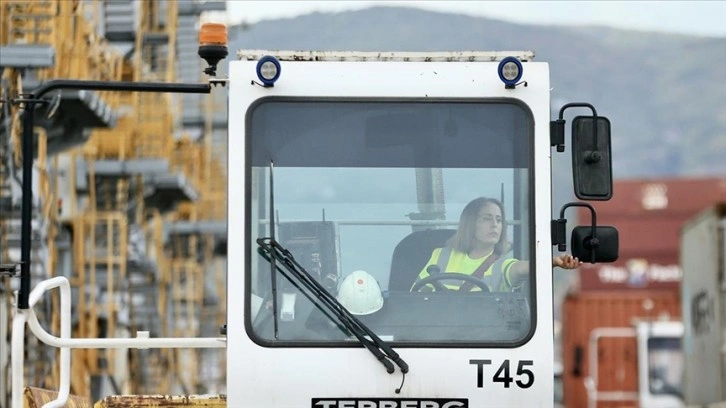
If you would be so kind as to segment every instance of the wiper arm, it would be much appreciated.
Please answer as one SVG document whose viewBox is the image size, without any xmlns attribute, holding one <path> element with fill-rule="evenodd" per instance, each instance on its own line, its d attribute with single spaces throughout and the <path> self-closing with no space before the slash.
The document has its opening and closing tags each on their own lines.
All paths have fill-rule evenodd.
<svg viewBox="0 0 726 408">
<path fill-rule="evenodd" d="M 330 309 L 322 306 L 319 301 L 319 297 L 311 293 L 310 290 L 304 290 L 300 283 L 289 274 L 286 269 L 276 266 L 276 270 L 284 277 L 301 293 L 319 310 L 335 324 L 339 329 L 347 334 L 352 335 L 350 329 L 344 326 L 336 316 L 332 315 Z M 262 247 L 258 248 L 258 252 L 267 262 L 272 263 L 272 260 L 269 254 Z"/>
<path fill-rule="evenodd" d="M 296 277 L 332 314 L 351 333 L 384 365 L 388 373 L 392 373 L 396 370 L 390 360 L 396 363 L 404 374 L 408 372 L 409 368 L 406 362 L 386 343 L 382 340 L 369 328 L 350 312 L 318 282 L 296 261 L 291 253 L 272 238 L 258 238 L 257 243 L 268 261 L 277 260 L 276 267 L 282 272 L 288 272 Z"/>
</svg>

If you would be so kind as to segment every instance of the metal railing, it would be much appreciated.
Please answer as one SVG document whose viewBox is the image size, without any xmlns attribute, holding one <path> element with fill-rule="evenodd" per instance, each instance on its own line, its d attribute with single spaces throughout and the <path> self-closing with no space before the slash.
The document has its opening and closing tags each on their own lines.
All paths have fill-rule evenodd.
<svg viewBox="0 0 726 408">
<path fill-rule="evenodd" d="M 138 332 L 136 338 L 71 338 L 71 290 L 69 281 L 64 277 L 55 277 L 38 283 L 29 296 L 29 309 L 16 309 L 16 315 L 13 321 L 11 348 L 13 357 L 12 364 L 12 408 L 23 408 L 22 395 L 24 379 L 23 375 L 25 326 L 26 322 L 35 336 L 43 342 L 51 346 L 60 348 L 60 386 L 58 398 L 44 405 L 43 408 L 55 408 L 64 406 L 70 394 L 71 365 L 70 352 L 71 348 L 102 349 L 133 348 L 137 349 L 156 348 L 226 348 L 226 338 L 222 337 L 192 338 L 176 337 L 168 338 L 150 338 L 147 332 Z M 41 326 L 33 309 L 47 291 L 56 288 L 60 288 L 60 318 L 61 336 L 57 337 L 49 333 Z"/>
</svg>

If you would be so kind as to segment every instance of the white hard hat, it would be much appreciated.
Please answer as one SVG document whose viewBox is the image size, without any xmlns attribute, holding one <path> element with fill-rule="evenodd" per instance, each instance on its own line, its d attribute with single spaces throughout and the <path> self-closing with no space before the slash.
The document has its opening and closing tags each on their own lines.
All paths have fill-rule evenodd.
<svg viewBox="0 0 726 408">
<path fill-rule="evenodd" d="M 340 284 L 337 297 L 338 301 L 351 313 L 355 315 L 364 315 L 371 314 L 381 309 L 383 305 L 383 298 L 380 287 L 376 279 L 368 273 L 362 270 L 358 270 L 349 274 Z"/>
</svg>

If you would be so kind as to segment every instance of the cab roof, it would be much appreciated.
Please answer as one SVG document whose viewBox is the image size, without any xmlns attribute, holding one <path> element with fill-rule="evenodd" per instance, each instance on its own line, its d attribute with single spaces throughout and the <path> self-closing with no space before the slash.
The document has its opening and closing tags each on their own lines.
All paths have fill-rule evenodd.
<svg viewBox="0 0 726 408">
<path fill-rule="evenodd" d="M 495 62 L 507 57 L 514 57 L 523 62 L 531 61 L 534 57 L 534 51 L 461 51 L 439 52 L 371 52 L 345 51 L 282 51 L 242 49 L 237 52 L 238 59 L 252 61 L 257 60 L 266 55 L 271 55 L 282 61 L 334 61 L 375 62 L 388 61 L 411 62 Z"/>
</svg>

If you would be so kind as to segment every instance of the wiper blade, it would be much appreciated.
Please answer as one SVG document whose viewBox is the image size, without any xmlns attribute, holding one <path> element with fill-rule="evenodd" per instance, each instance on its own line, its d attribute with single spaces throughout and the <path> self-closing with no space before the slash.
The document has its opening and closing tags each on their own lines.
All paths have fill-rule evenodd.
<svg viewBox="0 0 726 408">
<path fill-rule="evenodd" d="M 397 364 L 403 374 L 407 373 L 409 368 L 406 362 L 386 343 L 378 337 L 375 333 L 352 314 L 296 261 L 292 253 L 272 238 L 258 238 L 257 242 L 260 248 L 265 253 L 267 261 L 277 260 L 276 266 L 281 272 L 286 271 L 295 276 L 332 314 L 344 327 L 360 341 L 362 345 L 370 351 L 385 367 L 388 373 L 392 373 L 396 370 L 390 360 Z"/>
<path fill-rule="evenodd" d="M 283 268 L 276 266 L 276 269 L 289 283 L 301 293 L 320 311 L 343 332 L 352 336 L 352 334 L 349 329 L 342 324 L 336 316 L 332 315 L 330 309 L 322 306 L 319 301 L 319 298 L 310 292 L 310 290 L 304 290 L 300 283 L 295 279 Z M 258 248 L 258 252 L 267 262 L 272 263 L 271 257 L 262 247 Z"/>
</svg>

